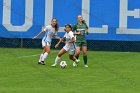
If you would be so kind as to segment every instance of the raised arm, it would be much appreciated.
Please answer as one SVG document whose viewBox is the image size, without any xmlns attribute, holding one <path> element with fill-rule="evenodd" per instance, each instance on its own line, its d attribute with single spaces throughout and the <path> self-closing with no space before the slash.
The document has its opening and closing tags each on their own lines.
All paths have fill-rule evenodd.
<svg viewBox="0 0 140 93">
<path fill-rule="evenodd" d="M 41 33 L 40 31 L 39 34 L 33 37 L 33 39 L 35 39 L 39 36 L 43 34 L 45 31 L 45 29 L 42 29 Z"/>
</svg>

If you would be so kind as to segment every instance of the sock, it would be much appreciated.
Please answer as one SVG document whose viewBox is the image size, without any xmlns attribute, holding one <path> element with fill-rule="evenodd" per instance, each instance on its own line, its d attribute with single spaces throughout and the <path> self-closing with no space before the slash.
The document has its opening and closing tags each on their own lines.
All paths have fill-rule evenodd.
<svg viewBox="0 0 140 93">
<path fill-rule="evenodd" d="M 87 55 L 85 56 L 83 56 L 85 66 L 86 64 L 87 66 Z"/>
<path fill-rule="evenodd" d="M 41 60 L 43 56 L 43 54 L 41 54 L 38 62 L 41 62 Z"/>
<path fill-rule="evenodd" d="M 46 51 L 43 55 L 42 59 L 40 60 L 44 62 L 48 55 L 48 53 Z"/>
<path fill-rule="evenodd" d="M 60 59 L 61 58 L 57 56 L 55 60 L 55 64 L 57 64 Z"/>
</svg>

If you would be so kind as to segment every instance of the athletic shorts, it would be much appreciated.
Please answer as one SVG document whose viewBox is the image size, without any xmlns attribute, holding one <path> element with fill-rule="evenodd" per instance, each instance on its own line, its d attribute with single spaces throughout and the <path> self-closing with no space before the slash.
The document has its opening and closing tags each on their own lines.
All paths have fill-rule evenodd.
<svg viewBox="0 0 140 93">
<path fill-rule="evenodd" d="M 47 46 L 51 46 L 51 42 L 47 41 L 44 41 L 42 38 L 42 47 Z"/>
<path fill-rule="evenodd" d="M 74 55 L 75 53 L 76 47 L 74 43 L 70 44 L 66 44 L 63 48 L 68 52 L 69 52 L 69 55 Z"/>
<path fill-rule="evenodd" d="M 87 46 L 87 42 L 77 42 L 75 43 L 77 47 L 86 46 Z"/>
</svg>

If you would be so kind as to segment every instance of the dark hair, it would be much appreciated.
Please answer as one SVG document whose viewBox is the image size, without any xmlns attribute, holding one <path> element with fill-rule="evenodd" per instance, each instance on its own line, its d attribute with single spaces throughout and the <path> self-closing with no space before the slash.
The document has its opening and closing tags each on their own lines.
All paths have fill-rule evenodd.
<svg viewBox="0 0 140 93">
<path fill-rule="evenodd" d="M 66 26 L 64 27 L 68 26 L 71 28 L 72 31 L 72 27 L 71 24 L 68 24 L 64 25 Z M 65 31 L 67 30 L 64 28 L 64 32 Z"/>
<path fill-rule="evenodd" d="M 66 24 L 65 27 L 68 26 L 72 29 L 72 28 L 71 24 Z"/>
<path fill-rule="evenodd" d="M 86 21 L 84 20 L 82 20 L 82 23 L 86 24 Z"/>
<path fill-rule="evenodd" d="M 55 27 L 55 31 L 58 31 L 59 30 L 59 26 L 58 23 L 56 23 Z M 55 18 L 52 19 L 53 21 L 55 19 L 56 21 L 57 22 L 57 19 Z"/>
</svg>

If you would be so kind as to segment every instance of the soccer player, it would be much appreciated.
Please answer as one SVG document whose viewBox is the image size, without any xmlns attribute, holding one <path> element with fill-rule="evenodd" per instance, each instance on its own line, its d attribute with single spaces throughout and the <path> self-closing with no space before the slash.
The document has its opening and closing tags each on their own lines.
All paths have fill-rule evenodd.
<svg viewBox="0 0 140 93">
<path fill-rule="evenodd" d="M 60 39 L 60 40 L 55 46 L 56 49 L 58 47 L 60 43 L 64 41 L 64 38 L 66 40 L 65 45 L 59 52 L 57 56 L 53 65 L 51 66 L 55 66 L 59 63 L 58 62 L 63 54 L 65 54 L 68 50 L 69 54 L 69 59 L 74 61 L 73 64 L 73 66 L 77 66 L 77 62 L 78 62 L 76 58 L 74 56 L 76 47 L 75 46 L 75 40 L 73 32 L 72 31 L 71 32 L 72 28 L 70 24 L 66 24 L 68 25 L 65 25 L 65 29 L 64 29 L 66 33 L 65 33 L 64 37 Z"/>
<path fill-rule="evenodd" d="M 44 26 L 46 27 L 42 29 L 42 30 L 38 35 L 34 36 L 33 40 L 34 39 L 35 39 L 39 36 L 45 32 L 46 32 L 46 33 L 42 40 L 42 46 L 44 49 L 44 51 L 40 56 L 38 63 L 39 64 L 45 65 L 45 63 L 44 62 L 50 52 L 50 48 L 52 40 L 53 37 L 57 39 L 61 39 L 58 37 L 57 36 L 57 32 L 59 28 L 57 21 L 57 19 L 53 18 L 51 21 L 51 25 Z"/>
<path fill-rule="evenodd" d="M 88 27 L 84 20 L 83 21 L 83 17 L 80 15 L 78 15 L 77 19 L 78 23 L 77 24 L 73 26 L 73 31 L 76 37 L 76 51 L 75 56 L 79 61 L 78 57 L 79 58 L 80 50 L 81 48 L 83 53 L 84 67 L 88 67 L 87 62 L 87 44 L 85 34 L 86 32 L 88 35 Z"/>
</svg>

